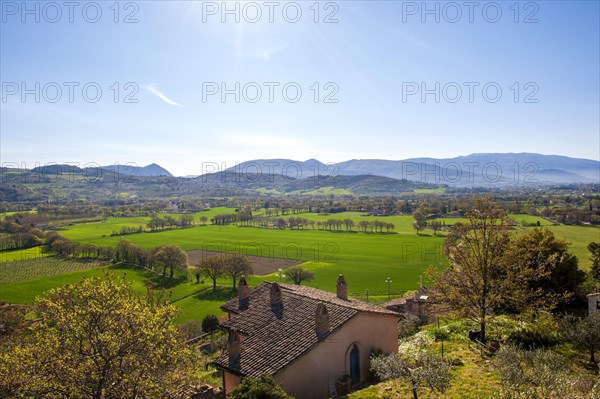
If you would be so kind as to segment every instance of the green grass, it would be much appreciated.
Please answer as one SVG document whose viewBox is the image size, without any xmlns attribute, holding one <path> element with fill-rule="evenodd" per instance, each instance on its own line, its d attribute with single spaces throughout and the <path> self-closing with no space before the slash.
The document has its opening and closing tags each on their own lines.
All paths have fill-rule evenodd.
<svg viewBox="0 0 600 399">
<path fill-rule="evenodd" d="M 447 190 L 443 187 L 439 187 L 441 188 L 420 189 L 414 189 L 413 192 L 417 194 L 442 194 Z"/>
<path fill-rule="evenodd" d="M 0 262 L 5 262 L 43 257 L 48 255 L 41 251 L 42 247 L 41 246 L 35 247 L 21 250 L 17 250 L 7 251 L 0 252 Z"/>
<path fill-rule="evenodd" d="M 348 195 L 352 195 L 351 191 L 341 188 L 337 188 L 330 186 L 332 187 L 324 187 L 313 190 L 307 191 L 298 190 L 288 193 L 291 195 L 296 195 L 300 194 L 305 195 L 324 195 L 328 196 L 330 195 L 337 196 Z"/>
<path fill-rule="evenodd" d="M 212 292 L 212 285 L 206 284 L 197 284 L 188 281 L 186 276 L 179 275 L 174 281 L 164 280 L 154 273 L 143 269 L 126 267 L 119 265 L 113 265 L 98 268 L 73 272 L 27 280 L 4 283 L 0 286 L 0 302 L 6 302 L 22 304 L 30 304 L 34 302 L 36 297 L 43 294 L 51 289 L 61 287 L 67 284 L 73 284 L 86 277 L 102 277 L 107 272 L 113 273 L 119 276 L 123 276 L 132 284 L 132 288 L 138 295 L 146 295 L 147 291 L 145 281 L 152 280 L 158 283 L 158 287 L 166 289 L 166 294 L 170 299 L 181 311 L 176 321 L 180 323 L 189 320 L 196 319 L 201 320 L 205 315 L 212 314 L 220 317 L 223 313 L 219 307 L 225 302 L 235 296 L 235 292 L 228 286 L 218 286 L 216 291 Z M 224 280 L 220 283 L 230 284 L 228 280 Z"/>
<path fill-rule="evenodd" d="M 108 268 L 104 268 L 87 270 L 51 276 L 35 279 L 2 284 L 0 286 L 0 302 L 5 302 L 21 304 L 29 304 L 33 302 L 37 296 L 42 294 L 50 289 L 55 288 L 74 283 L 80 280 L 84 277 L 103 276 L 103 271 Z"/>
<path fill-rule="evenodd" d="M 577 256 L 579 260 L 579 267 L 584 270 L 590 270 L 592 263 L 590 259 L 590 253 L 587 249 L 588 244 L 593 241 L 600 242 L 600 227 L 594 226 L 573 226 L 561 225 L 559 226 L 549 226 L 548 228 L 559 238 L 571 243 L 570 250 L 573 254 Z"/>
<path fill-rule="evenodd" d="M 539 220 L 540 226 L 549 226 L 553 225 L 553 223 L 543 218 L 537 216 L 526 214 L 509 214 L 508 216 L 512 219 L 517 223 L 521 225 L 523 224 L 523 222 L 530 224 L 536 224 Z"/>
<path fill-rule="evenodd" d="M 311 285 L 328 290 L 334 290 L 337 277 L 340 273 L 344 273 L 348 280 L 351 292 L 363 292 L 367 288 L 374 292 L 387 292 L 386 278 L 391 277 L 396 283 L 392 290 L 409 289 L 417 287 L 418 277 L 429 265 L 440 266 L 446 264 L 440 253 L 443 237 L 417 235 L 414 231 L 397 234 L 382 234 L 335 232 L 311 230 L 283 230 L 230 226 L 217 226 L 209 225 L 169 231 L 127 235 L 126 239 L 148 249 L 166 243 L 176 243 L 186 250 L 201 249 L 228 252 L 240 252 L 250 255 L 271 256 L 281 258 L 292 258 L 306 261 L 305 267 L 317 276 Z M 114 245 L 121 237 L 96 237 L 89 235 L 90 229 L 83 231 L 79 225 L 61 233 L 68 238 L 82 242 L 92 242 L 99 245 Z M 255 278 L 256 283 L 263 279 L 274 279 L 272 275 L 261 279 Z"/>
<path fill-rule="evenodd" d="M 292 258 L 304 261 L 303 266 L 315 274 L 315 279 L 306 284 L 333 292 L 337 278 L 341 272 L 347 277 L 350 295 L 363 295 L 368 288 L 372 299 L 386 299 L 387 287 L 386 278 L 392 278 L 391 292 L 396 292 L 418 288 L 419 275 L 430 266 L 443 267 L 448 263 L 441 255 L 444 236 L 433 236 L 428 229 L 421 236 L 414 233 L 412 216 L 363 216 L 358 211 L 332 214 L 305 213 L 285 216 L 303 217 L 310 220 L 323 221 L 331 218 L 340 219 L 350 218 L 356 223 L 362 220 L 380 220 L 393 223 L 395 234 L 377 234 L 353 232 L 333 232 L 308 229 L 302 230 L 284 230 L 255 228 L 251 227 L 200 225 L 190 228 L 151 233 L 134 234 L 123 237 L 110 237 L 111 230 L 118 230 L 121 225 L 137 225 L 145 218 L 109 218 L 103 222 L 75 224 L 60 233 L 66 237 L 75 241 L 100 245 L 113 245 L 123 238 L 148 249 L 166 243 L 176 243 L 186 250 L 200 249 L 284 258 Z M 230 295 L 220 296 L 206 290 L 207 284 L 196 285 L 181 278 L 172 288 L 172 298 L 182 310 L 180 321 L 198 318 L 210 312 L 220 312 L 219 307 Z M 101 271 L 87 271 L 23 282 L 3 284 L 0 300 L 21 303 L 30 302 L 38 294 L 51 287 L 74 282 L 86 274 L 101 274 Z M 600 239 L 600 230 L 596 227 L 570 226 L 550 226 L 557 236 L 573 242 L 572 251 L 579 257 L 581 268 L 588 268 L 590 263 L 586 247 L 588 242 Z M 143 283 L 144 279 L 156 279 L 156 275 L 137 269 L 124 269 L 141 293 L 145 289 Z M 202 214 L 209 218 L 218 213 L 234 212 L 233 208 L 217 208 L 195 214 L 196 223 Z M 265 280 L 277 280 L 277 275 L 250 278 L 249 283 L 254 286 Z M 218 281 L 225 293 L 230 292 L 230 283 L 227 279 Z M 461 220 L 457 218 L 446 218 L 448 224 Z M 528 231 L 528 227 L 517 231 Z"/>
<path fill-rule="evenodd" d="M 109 236 L 114 231 L 120 231 L 121 227 L 138 227 L 140 224 L 145 230 L 146 224 L 150 221 L 150 217 L 143 217 L 110 217 L 100 222 L 78 223 L 71 226 L 67 226 L 67 230 L 60 231 L 60 234 L 72 240 L 76 241 L 93 237 L 100 238 L 103 236 Z M 217 214 L 230 213 L 234 212 L 234 208 L 212 208 L 210 210 L 199 212 L 193 214 L 195 223 L 200 225 L 200 217 L 204 216 L 208 218 L 208 223 L 210 223 L 210 218 Z M 180 214 L 165 213 L 158 215 L 162 217 L 169 215 L 178 218 Z"/>
</svg>

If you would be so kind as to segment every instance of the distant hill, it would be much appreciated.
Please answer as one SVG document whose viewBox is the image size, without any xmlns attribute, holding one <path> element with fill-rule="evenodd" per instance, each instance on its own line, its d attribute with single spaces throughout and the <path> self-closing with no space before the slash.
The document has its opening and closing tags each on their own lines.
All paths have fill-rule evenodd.
<svg viewBox="0 0 600 399">
<path fill-rule="evenodd" d="M 295 178 L 299 174 L 304 178 L 319 175 L 329 176 L 372 175 L 435 184 L 441 184 L 459 187 L 498 186 L 575 183 L 600 183 L 600 162 L 595 160 L 582 159 L 563 156 L 528 153 L 480 153 L 452 158 L 415 158 L 403 160 L 356 159 L 328 165 L 313 159 L 306 161 L 296 161 L 288 159 L 263 159 L 244 162 L 228 170 L 229 172 L 244 173 L 279 174 Z"/>
<path fill-rule="evenodd" d="M 390 195 L 415 192 L 413 190 L 434 189 L 444 188 L 440 185 L 431 184 L 371 175 L 361 175 L 345 176 L 339 175 L 329 176 L 319 175 L 310 177 L 294 178 L 289 174 L 243 173 L 225 172 L 204 175 L 195 179 L 198 186 L 215 187 L 230 189 L 251 190 L 266 193 L 290 194 L 295 195 L 336 193 L 341 195 L 345 194 L 354 195 Z"/>
<path fill-rule="evenodd" d="M 172 177 L 173 175 L 165 169 L 155 163 L 142 167 L 140 167 L 134 164 L 121 165 L 117 164 L 113 165 L 101 166 L 100 168 L 121 174 L 129 176 L 154 177 L 161 176 L 165 176 Z"/>
</svg>

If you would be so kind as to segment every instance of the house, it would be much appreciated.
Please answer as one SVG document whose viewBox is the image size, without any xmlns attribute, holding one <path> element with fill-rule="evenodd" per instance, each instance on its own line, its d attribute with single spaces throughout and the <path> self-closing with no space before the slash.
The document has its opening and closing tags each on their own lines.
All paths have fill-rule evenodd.
<svg viewBox="0 0 600 399">
<path fill-rule="evenodd" d="M 371 352 L 377 349 L 386 354 L 397 352 L 397 324 L 400 318 L 397 313 L 374 305 L 348 298 L 346 280 L 340 275 L 337 282 L 335 294 L 304 286 L 265 282 L 250 291 L 245 279 L 240 280 L 239 296 L 223 305 L 222 309 L 228 313 L 230 318 L 220 326 L 229 333 L 227 352 L 212 364 L 223 372 L 223 383 L 226 393 L 234 389 L 244 377 L 257 377 L 264 373 L 271 374 L 279 385 L 291 395 L 299 399 L 321 399 L 331 397 L 339 377 L 348 375 L 354 385 L 364 382 L 369 378 L 369 360 Z"/>
</svg>

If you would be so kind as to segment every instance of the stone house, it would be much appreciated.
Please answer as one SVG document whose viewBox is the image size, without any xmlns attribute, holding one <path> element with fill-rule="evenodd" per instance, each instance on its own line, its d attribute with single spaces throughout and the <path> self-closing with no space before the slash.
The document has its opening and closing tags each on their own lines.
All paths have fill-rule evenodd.
<svg viewBox="0 0 600 399">
<path fill-rule="evenodd" d="M 299 399 L 322 399 L 330 397 L 335 392 L 336 382 L 343 376 L 348 376 L 353 386 L 369 380 L 370 353 L 376 349 L 388 354 L 397 352 L 397 324 L 400 316 L 395 312 L 347 297 L 347 285 L 344 277 L 339 275 L 336 294 L 304 286 L 265 282 L 250 291 L 245 279 L 240 280 L 239 296 L 226 303 L 221 308 L 229 314 L 229 319 L 220 326 L 229 332 L 228 351 L 212 364 L 223 372 L 223 387 L 227 393 L 234 389 L 244 377 L 257 377 L 264 373 L 271 374 L 279 385 L 291 395 Z"/>
</svg>

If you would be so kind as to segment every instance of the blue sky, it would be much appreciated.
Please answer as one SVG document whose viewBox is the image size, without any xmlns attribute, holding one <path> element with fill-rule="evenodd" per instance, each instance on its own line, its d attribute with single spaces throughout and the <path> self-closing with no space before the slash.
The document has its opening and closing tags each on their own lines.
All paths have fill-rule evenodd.
<svg viewBox="0 0 600 399">
<path fill-rule="evenodd" d="M 57 1 L 58 7 L 41 2 L 28 1 L 29 15 L 19 2 L 1 0 L 0 68 L 2 87 L 1 118 L 1 161 L 32 166 L 52 162 L 160 164 L 177 175 L 199 174 L 205 162 L 233 163 L 254 158 L 318 159 L 326 163 L 358 158 L 452 157 L 477 152 L 534 152 L 600 159 L 599 3 L 594 1 L 558 1 L 477 3 L 472 11 L 461 3 L 428 2 L 426 7 L 439 13 L 426 14 L 422 2 L 383 1 L 275 2 L 272 9 L 266 2 L 228 2 L 228 8 L 238 7 L 239 23 L 233 14 L 223 14 L 222 2 L 160 1 L 120 2 L 116 16 L 113 1 L 81 2 L 71 11 Z M 239 103 L 231 93 L 221 98 L 222 85 L 234 92 L 238 82 Z M 103 90 L 97 102 L 93 102 L 96 88 Z M 323 23 L 328 15 L 338 22 Z M 123 23 L 127 16 L 137 22 Z M 257 86 L 263 95 L 257 100 Z M 74 94 L 69 100 L 69 84 Z M 422 89 L 430 90 L 423 99 Z"/>
</svg>

